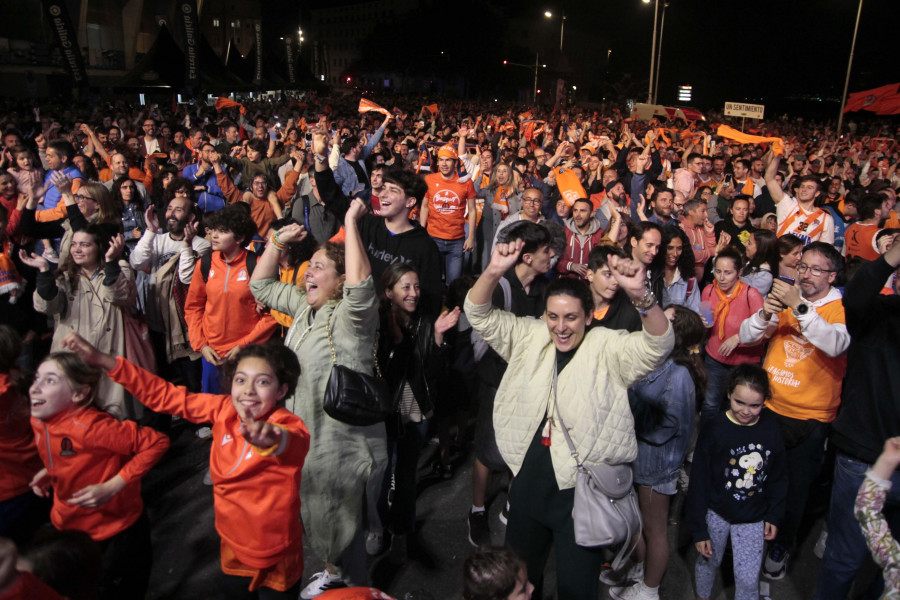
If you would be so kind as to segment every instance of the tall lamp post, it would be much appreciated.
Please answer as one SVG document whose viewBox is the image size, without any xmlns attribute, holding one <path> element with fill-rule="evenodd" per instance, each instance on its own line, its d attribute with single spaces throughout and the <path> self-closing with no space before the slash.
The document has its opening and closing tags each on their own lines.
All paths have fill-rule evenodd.
<svg viewBox="0 0 900 600">
<path fill-rule="evenodd" d="M 659 0 L 654 0 L 654 22 L 652 38 L 651 52 L 650 73 L 648 85 L 648 103 L 653 103 L 654 81 L 656 51 L 657 27 L 659 12 L 658 8 Z M 649 4 L 652 0 L 642 0 L 644 4 Z"/>
<path fill-rule="evenodd" d="M 560 52 L 564 51 L 563 50 L 564 28 L 565 22 L 567 18 L 563 13 L 561 16 L 560 41 Z M 553 13 L 550 11 L 545 11 L 544 16 L 549 19 L 553 19 Z"/>
<path fill-rule="evenodd" d="M 533 103 L 536 104 L 536 100 L 538 80 L 538 73 L 540 68 L 546 68 L 546 64 L 540 64 L 539 59 L 539 54 L 536 54 L 536 57 L 534 65 L 530 65 L 521 63 L 514 63 L 504 59 L 503 64 L 505 65 L 523 67 L 534 71 Z"/>
<path fill-rule="evenodd" d="M 658 94 L 659 80 L 661 68 L 662 43 L 663 39 L 666 9 L 670 3 L 664 1 L 660 25 L 659 36 L 657 51 L 656 69 L 655 78 L 653 89 L 653 103 L 656 104 L 658 99 Z"/>
<path fill-rule="evenodd" d="M 844 87 L 839 117 L 837 124 L 836 133 L 840 134 L 842 126 L 844 113 L 848 92 L 849 83 L 855 48 L 859 23 L 863 4 L 863 0 L 859 0 L 858 10 L 852 41 Z"/>
</svg>

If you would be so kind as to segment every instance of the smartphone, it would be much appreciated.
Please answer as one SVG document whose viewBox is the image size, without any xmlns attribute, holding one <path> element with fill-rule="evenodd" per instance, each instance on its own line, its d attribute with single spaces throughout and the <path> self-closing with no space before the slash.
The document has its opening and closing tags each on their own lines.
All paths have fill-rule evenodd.
<svg viewBox="0 0 900 600">
<path fill-rule="evenodd" d="M 780 275 L 779 274 L 778 279 L 792 286 L 795 285 L 795 279 L 787 276 Z"/>
<path fill-rule="evenodd" d="M 725 184 L 729 186 L 733 186 L 733 175 L 729 174 L 728 173 L 725 177 Z"/>
</svg>

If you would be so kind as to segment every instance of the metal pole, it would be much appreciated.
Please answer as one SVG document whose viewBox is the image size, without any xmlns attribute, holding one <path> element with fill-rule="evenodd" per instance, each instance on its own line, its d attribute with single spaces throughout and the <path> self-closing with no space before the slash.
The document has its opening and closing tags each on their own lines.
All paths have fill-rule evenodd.
<svg viewBox="0 0 900 600">
<path fill-rule="evenodd" d="M 664 1 L 664 2 L 661 20 L 657 52 L 656 71 L 653 91 L 653 103 L 656 104 L 658 97 L 658 89 L 661 66 L 662 43 L 663 39 L 665 18 L 666 10 L 668 3 Z"/>
<path fill-rule="evenodd" d="M 563 48 L 563 44 L 564 28 L 566 17 L 563 13 L 562 18 L 561 24 L 560 39 L 560 51 L 562 54 Z"/>
<path fill-rule="evenodd" d="M 656 48 L 657 31 L 658 9 L 658 4 L 659 0 L 654 0 L 654 22 L 652 38 L 650 71 L 648 85 L 648 98 L 647 102 L 651 104 L 653 103 L 653 84 L 655 68 Z"/>
<path fill-rule="evenodd" d="M 538 80 L 539 58 L 539 54 L 536 54 L 536 60 L 534 70 L 534 76 L 533 99 L 533 104 L 536 104 L 536 99 Z"/>
<path fill-rule="evenodd" d="M 856 20 L 848 63 L 847 71 L 840 110 L 836 131 L 839 136 L 842 127 L 844 111 L 847 99 L 849 83 L 851 71 L 855 49 L 855 45 L 857 37 L 858 27 L 860 20 L 863 3 L 863 0 L 860 0 Z"/>
</svg>

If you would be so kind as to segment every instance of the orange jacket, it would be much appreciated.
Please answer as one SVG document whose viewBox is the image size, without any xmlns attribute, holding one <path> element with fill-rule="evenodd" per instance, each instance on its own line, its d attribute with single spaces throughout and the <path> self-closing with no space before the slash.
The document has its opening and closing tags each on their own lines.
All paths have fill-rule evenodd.
<svg viewBox="0 0 900 600">
<path fill-rule="evenodd" d="M 36 444 L 42 460 L 49 473 L 54 493 L 51 520 L 57 529 L 75 529 L 87 532 L 95 541 L 102 541 L 125 530 L 137 521 L 143 512 L 140 479 L 158 462 L 169 447 L 169 438 L 149 428 L 142 428 L 132 421 L 121 421 L 91 406 L 74 408 L 58 414 L 47 420 L 31 419 Z M 106 482 L 118 474 L 128 484 L 107 503 L 95 509 L 81 507 L 66 502 L 76 493 L 87 486 Z"/>
<path fill-rule="evenodd" d="M 285 433 L 282 445 L 274 450 L 254 447 L 244 440 L 240 432 L 241 421 L 229 395 L 195 394 L 155 376 L 119 357 L 115 368 L 108 373 L 110 378 L 121 385 L 154 411 L 177 415 L 196 423 L 213 423 L 213 438 L 210 455 L 210 472 L 213 484 L 216 529 L 221 537 L 243 564 L 256 568 L 264 568 L 278 563 L 281 553 L 302 538 L 299 493 L 302 467 L 309 449 L 309 434 L 302 420 L 284 408 L 277 408 L 265 419 L 281 428 Z"/>
<path fill-rule="evenodd" d="M 34 443 L 34 437 L 30 422 L 30 412 L 27 398 L 12 387 L 7 374 L 0 374 L 0 502 L 31 492 L 29 484 L 35 474 L 43 468 L 40 457 Z"/>
<path fill-rule="evenodd" d="M 236 346 L 243 346 L 262 343 L 269 339 L 278 325 L 269 313 L 258 314 L 255 301 L 249 287 L 250 274 L 246 266 L 247 250 L 243 251 L 228 264 L 224 259 L 221 252 L 212 252 L 209 281 L 204 281 L 198 266 L 190 285 L 185 304 L 185 319 L 188 325 L 189 340 L 193 349 L 198 352 L 208 344 L 221 356 Z"/>
</svg>

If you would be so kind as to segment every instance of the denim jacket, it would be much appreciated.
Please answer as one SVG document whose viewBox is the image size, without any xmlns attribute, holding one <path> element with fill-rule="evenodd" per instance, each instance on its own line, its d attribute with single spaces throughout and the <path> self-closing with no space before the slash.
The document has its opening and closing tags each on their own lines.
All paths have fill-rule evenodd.
<svg viewBox="0 0 900 600">
<path fill-rule="evenodd" d="M 699 281 L 689 275 L 694 281 L 690 283 L 679 273 L 671 285 L 666 285 L 664 272 L 661 272 L 654 287 L 654 291 L 661 300 L 661 306 L 678 305 L 684 306 L 689 309 L 699 314 L 700 310 L 701 293 Z"/>
<path fill-rule="evenodd" d="M 633 465 L 635 483 L 642 485 L 658 485 L 673 480 L 683 462 L 691 441 L 695 410 L 695 387 L 688 369 L 675 363 L 668 358 L 664 364 L 628 389 L 628 397 L 634 418 L 638 447 L 638 456 Z"/>
</svg>

